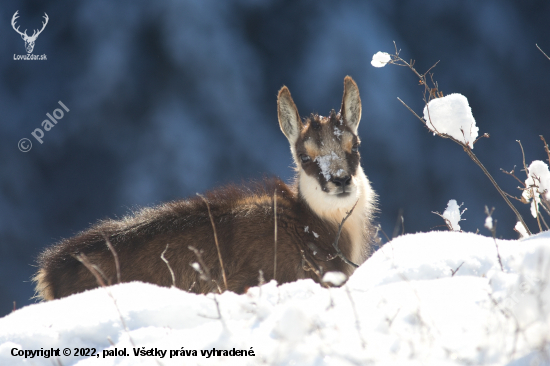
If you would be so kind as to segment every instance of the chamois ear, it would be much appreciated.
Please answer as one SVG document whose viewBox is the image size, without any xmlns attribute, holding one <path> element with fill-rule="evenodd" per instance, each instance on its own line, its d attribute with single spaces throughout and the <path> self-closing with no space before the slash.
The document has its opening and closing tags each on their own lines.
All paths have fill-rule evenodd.
<svg viewBox="0 0 550 366">
<path fill-rule="evenodd" d="M 354 132 L 356 135 L 361 116 L 362 110 L 361 101 L 357 85 L 354 81 L 350 76 L 346 76 L 344 80 L 344 92 L 341 109 L 340 113 L 342 114 L 345 122 Z"/>
<path fill-rule="evenodd" d="M 278 116 L 280 127 L 282 131 L 292 145 L 296 142 L 303 127 L 297 108 L 287 87 L 283 85 L 278 94 Z"/>
</svg>

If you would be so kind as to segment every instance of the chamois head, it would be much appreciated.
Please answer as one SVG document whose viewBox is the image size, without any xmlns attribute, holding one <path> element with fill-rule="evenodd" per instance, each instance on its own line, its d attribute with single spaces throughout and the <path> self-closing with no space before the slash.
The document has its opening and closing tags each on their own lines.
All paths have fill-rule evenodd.
<svg viewBox="0 0 550 366">
<path fill-rule="evenodd" d="M 339 114 L 332 110 L 329 116 L 325 117 L 313 114 L 302 122 L 295 104 L 286 85 L 278 93 L 278 115 L 280 126 L 290 143 L 292 153 L 298 172 L 298 187 L 299 193 L 314 211 L 321 216 L 334 216 L 335 221 L 342 218 L 335 211 L 341 214 L 344 210 L 348 210 L 365 195 L 365 189 L 371 190 L 360 164 L 359 146 L 360 142 L 357 132 L 361 116 L 361 103 L 358 87 L 351 77 L 347 76 L 344 80 L 344 93 L 341 108 Z"/>
</svg>

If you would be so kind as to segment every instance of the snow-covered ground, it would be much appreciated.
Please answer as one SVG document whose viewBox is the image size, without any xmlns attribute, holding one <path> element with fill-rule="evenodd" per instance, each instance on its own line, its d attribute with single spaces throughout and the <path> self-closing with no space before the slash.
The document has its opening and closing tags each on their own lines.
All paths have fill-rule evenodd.
<svg viewBox="0 0 550 366">
<path fill-rule="evenodd" d="M 219 365 L 370 365 L 550 365 L 550 274 L 550 231 L 517 241 L 497 240 L 503 271 L 497 256 L 497 248 L 493 238 L 464 232 L 432 232 L 400 236 L 385 245 L 360 267 L 343 287 L 326 289 L 308 279 L 277 287 L 274 282 L 249 290 L 247 294 L 195 295 L 173 288 L 164 288 L 142 283 L 131 283 L 102 288 L 54 301 L 28 306 L 0 319 L 0 365 Z M 61 356 L 25 358 L 25 352 L 59 350 Z M 166 352 L 164 356 L 133 355 L 138 351 Z M 75 349 L 94 353 L 95 357 L 74 356 Z M 102 356 L 115 350 L 128 356 Z"/>
</svg>

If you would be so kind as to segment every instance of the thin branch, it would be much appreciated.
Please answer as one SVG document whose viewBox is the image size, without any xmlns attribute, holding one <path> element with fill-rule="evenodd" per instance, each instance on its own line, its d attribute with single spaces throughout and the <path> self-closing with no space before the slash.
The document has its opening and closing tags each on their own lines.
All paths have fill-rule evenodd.
<svg viewBox="0 0 550 366">
<path fill-rule="evenodd" d="M 346 263 L 350 265 L 355 268 L 358 268 L 359 266 L 348 259 L 346 258 L 340 249 L 338 243 L 344 223 L 349 217 L 352 213 L 356 206 L 358 202 L 358 200 L 351 209 L 343 219 L 340 225 L 339 226 L 338 232 L 334 244 L 333 242 L 333 246 L 335 249 L 338 257 L 339 257 Z"/>
<path fill-rule="evenodd" d="M 276 279 L 277 261 L 277 196 L 277 192 L 275 188 L 274 195 L 274 245 L 274 270 L 273 279 L 277 280 Z"/>
<path fill-rule="evenodd" d="M 450 139 L 462 146 L 464 150 L 470 157 L 483 171 L 493 184 L 508 205 L 514 212 L 517 218 L 526 229 L 527 233 L 531 234 L 531 233 L 521 215 L 508 199 L 504 191 L 499 186 L 468 145 L 456 139 L 449 135 L 443 133 L 439 133 L 435 128 L 431 129 L 428 127 L 427 122 L 417 114 L 406 104 L 399 98 L 397 98 L 401 103 L 429 129 L 441 137 Z M 426 74 L 435 67 L 437 63 L 433 66 L 424 74 L 420 74 L 412 65 L 412 63 L 408 63 L 400 57 L 398 51 L 396 54 L 391 56 L 392 58 L 391 63 L 397 65 L 410 67 L 409 68 L 414 72 L 416 76 L 420 78 L 421 84 L 425 85 L 424 98 L 424 102 L 428 108 L 428 103 L 432 98 L 433 93 L 437 97 L 439 97 L 438 88 L 437 84 L 433 80 L 432 74 L 430 72 L 430 76 L 436 92 L 432 93 L 433 89 L 428 87 L 426 79 Z M 430 97 L 428 101 L 426 98 L 426 92 L 429 92 Z M 488 134 L 481 136 L 484 137 L 488 137 Z M 398 49 L 394 41 L 395 48 Z M 429 116 L 429 107 L 428 110 L 428 120 Z M 550 159 L 550 153 L 549 155 L 549 161 Z"/>
<path fill-rule="evenodd" d="M 542 52 L 544 56 L 550 60 L 550 58 L 538 45 L 537 43 L 536 46 L 539 50 L 540 51 Z"/>
<path fill-rule="evenodd" d="M 322 282 L 322 278 L 323 274 L 322 273 L 322 269 L 317 266 L 315 262 L 312 262 L 307 259 L 304 250 L 300 249 L 302 260 L 301 266 L 304 271 L 313 271 L 318 277 L 323 286 L 328 287 L 326 284 Z M 307 268 L 306 266 L 307 263 Z"/>
<path fill-rule="evenodd" d="M 197 193 L 198 196 L 202 198 L 202 199 L 206 204 L 208 211 L 208 212 L 213 229 L 215 242 L 222 272 L 223 279 L 226 291 L 228 288 L 226 276 L 222 258 L 217 236 L 215 224 L 211 213 L 209 204 L 205 197 L 202 195 Z"/>
<path fill-rule="evenodd" d="M 453 139 L 456 142 L 462 145 L 465 151 L 470 157 L 483 171 L 493 184 L 497 190 L 501 195 L 510 208 L 513 210 L 516 215 L 516 217 L 522 224 L 526 230 L 529 235 L 533 235 L 532 234 L 520 213 L 517 210 L 507 197 L 505 193 L 498 185 L 494 179 L 470 148 L 466 145 L 457 140 Z"/>
<path fill-rule="evenodd" d="M 490 138 L 490 135 L 488 133 L 484 133 L 484 134 L 478 137 L 473 143 L 474 146 L 480 139 L 485 138 Z"/>
<path fill-rule="evenodd" d="M 525 173 L 526 173 L 527 178 L 529 178 L 528 171 L 528 169 L 526 165 L 525 155 L 524 150 L 522 144 L 520 140 L 516 140 L 520 146 L 522 153 L 523 164 Z"/>
<path fill-rule="evenodd" d="M 440 137 L 447 138 L 462 146 L 464 150 L 468 155 L 482 170 L 489 179 L 508 205 L 513 211 L 516 215 L 517 219 L 521 222 L 524 227 L 529 235 L 533 235 L 532 234 L 527 225 L 520 214 L 507 197 L 505 192 L 500 188 L 492 176 L 473 152 L 469 146 L 458 140 L 446 134 L 442 134 L 436 132 Z M 410 111 L 426 126 L 426 122 L 420 117 L 406 104 L 399 98 L 396 98 Z"/>
<path fill-rule="evenodd" d="M 165 249 L 161 254 L 161 258 L 166 264 L 170 272 L 172 280 L 172 286 L 175 287 L 176 287 L 175 275 L 168 261 L 164 256 L 168 248 L 169 244 L 167 244 Z"/>
<path fill-rule="evenodd" d="M 548 160 L 547 160 L 550 165 L 550 148 L 548 144 L 546 142 L 543 136 L 544 135 L 540 135 L 540 137 L 544 144 L 544 148 L 548 156 Z"/>
<path fill-rule="evenodd" d="M 521 181 L 515 174 L 515 165 L 514 168 L 509 172 L 501 168 L 500 170 L 504 173 L 513 177 L 514 178 L 521 184 L 525 187 L 525 182 Z M 511 197 L 514 197 L 510 195 L 508 195 Z"/>
<path fill-rule="evenodd" d="M 507 193 L 508 192 L 504 192 L 507 196 L 508 197 L 518 201 L 522 203 L 526 203 L 525 201 L 512 195 Z M 519 186 L 518 189 L 520 189 Z"/>
</svg>

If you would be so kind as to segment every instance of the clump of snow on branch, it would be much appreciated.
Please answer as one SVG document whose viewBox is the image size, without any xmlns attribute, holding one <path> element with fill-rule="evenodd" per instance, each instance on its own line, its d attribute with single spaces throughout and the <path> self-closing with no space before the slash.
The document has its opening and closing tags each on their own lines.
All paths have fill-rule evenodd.
<svg viewBox="0 0 550 366">
<path fill-rule="evenodd" d="M 380 52 L 380 51 L 373 55 L 373 57 L 371 63 L 372 66 L 380 68 L 380 67 L 384 67 L 387 63 L 391 61 L 391 56 L 387 52 Z"/>
<path fill-rule="evenodd" d="M 550 173 L 548 165 L 542 161 L 537 160 L 532 162 L 528 168 L 528 177 L 525 182 L 527 189 L 523 191 L 522 196 L 528 203 L 532 198 L 531 207 L 532 216 L 537 218 L 538 206 L 541 202 L 541 194 L 543 200 L 550 201 Z"/>
<path fill-rule="evenodd" d="M 425 107 L 423 112 L 427 127 L 436 134 L 446 134 L 464 143 L 473 149 L 473 144 L 477 137 L 479 129 L 476 125 L 476 123 L 466 97 L 457 93 L 453 93 L 444 97 L 432 99 Z"/>
<path fill-rule="evenodd" d="M 486 220 L 484 225 L 487 229 L 492 231 L 493 229 L 493 220 L 491 216 L 487 216 Z"/>
<path fill-rule="evenodd" d="M 457 201 L 452 199 L 453 200 L 449 200 L 447 207 L 443 214 L 441 215 L 446 221 L 452 231 L 460 231 L 459 221 L 461 221 L 461 214 L 460 207 L 457 203 Z"/>
</svg>

